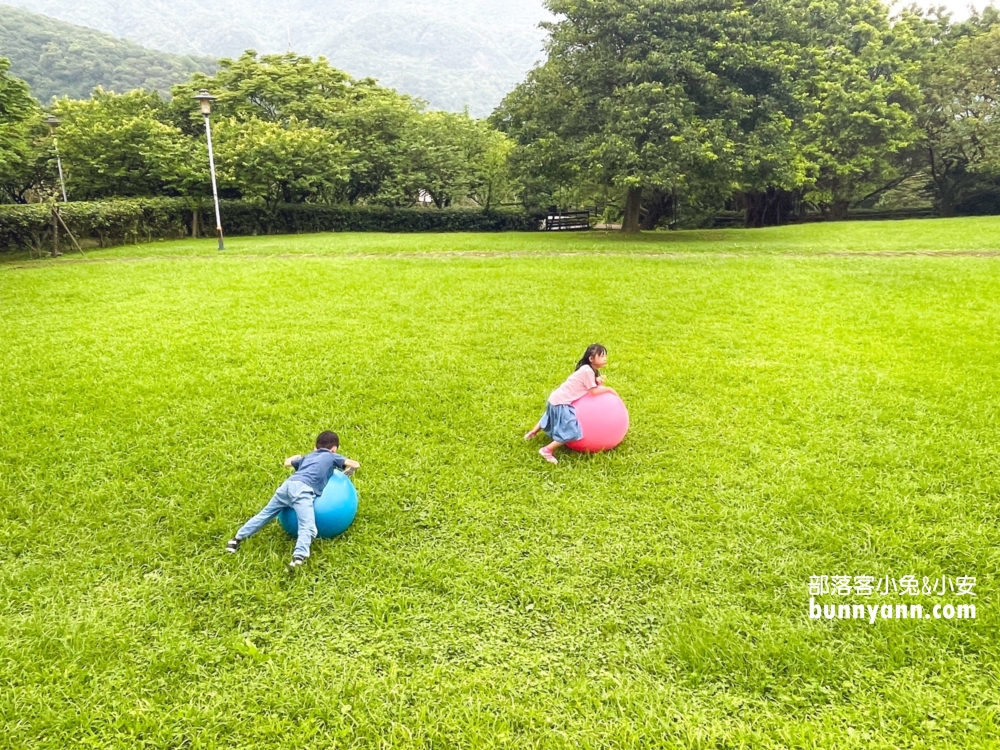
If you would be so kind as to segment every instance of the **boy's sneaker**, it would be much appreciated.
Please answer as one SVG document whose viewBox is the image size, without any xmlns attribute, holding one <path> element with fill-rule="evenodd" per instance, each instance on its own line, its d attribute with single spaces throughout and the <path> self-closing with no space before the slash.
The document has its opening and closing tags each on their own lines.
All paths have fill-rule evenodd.
<svg viewBox="0 0 1000 750">
<path fill-rule="evenodd" d="M 539 449 L 539 454 L 547 461 L 552 464 L 557 464 L 558 460 L 553 454 L 547 447 L 542 447 L 544 448 Z"/>
<path fill-rule="evenodd" d="M 231 553 L 236 553 L 240 546 L 242 540 L 237 538 L 233 538 L 227 543 L 226 548 L 226 552 Z"/>
<path fill-rule="evenodd" d="M 289 571 L 293 571 L 305 563 L 305 558 L 299 557 L 293 557 L 292 562 L 288 563 L 288 567 Z"/>
</svg>

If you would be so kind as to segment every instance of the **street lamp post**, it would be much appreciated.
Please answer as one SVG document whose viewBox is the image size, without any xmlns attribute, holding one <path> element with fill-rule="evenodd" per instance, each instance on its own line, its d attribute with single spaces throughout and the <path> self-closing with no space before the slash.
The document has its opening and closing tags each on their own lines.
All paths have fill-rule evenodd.
<svg viewBox="0 0 1000 750">
<path fill-rule="evenodd" d="M 213 194 L 215 210 L 217 234 L 218 235 L 219 251 L 224 251 L 224 242 L 217 188 L 210 124 L 211 102 L 218 98 L 209 93 L 206 89 L 202 89 L 194 98 L 199 101 L 205 124 Z"/>
<path fill-rule="evenodd" d="M 61 164 L 61 159 L 58 147 L 58 141 L 56 135 L 56 131 L 61 122 L 56 116 L 52 115 L 46 119 L 53 139 L 57 161 L 58 171 L 63 199 L 64 203 L 68 201 L 65 185 L 63 171 Z"/>
</svg>

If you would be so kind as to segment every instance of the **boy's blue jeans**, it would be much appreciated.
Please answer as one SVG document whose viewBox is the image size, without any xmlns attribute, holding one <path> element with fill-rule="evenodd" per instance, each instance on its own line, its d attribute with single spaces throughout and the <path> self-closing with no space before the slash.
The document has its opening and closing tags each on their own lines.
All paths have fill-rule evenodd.
<svg viewBox="0 0 1000 750">
<path fill-rule="evenodd" d="M 313 505 L 317 495 L 309 485 L 298 481 L 286 480 L 275 492 L 272 498 L 261 511 L 240 528 L 235 537 L 241 540 L 253 535 L 270 522 L 286 507 L 292 507 L 295 511 L 298 522 L 298 532 L 296 545 L 293 552 L 293 557 L 309 558 L 311 544 L 317 533 Z"/>
</svg>

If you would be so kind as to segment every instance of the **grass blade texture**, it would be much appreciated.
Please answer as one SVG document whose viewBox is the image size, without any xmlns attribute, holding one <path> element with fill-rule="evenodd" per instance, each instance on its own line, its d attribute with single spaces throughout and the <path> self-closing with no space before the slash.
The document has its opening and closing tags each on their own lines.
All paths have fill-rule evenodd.
<svg viewBox="0 0 1000 750">
<path fill-rule="evenodd" d="M 925 748 L 995 746 L 997 733 L 997 569 L 1000 270 L 997 218 L 944 221 L 820 225 L 748 232 L 653 233 L 631 242 L 612 235 L 332 235 L 230 239 L 221 255 L 212 240 L 119 248 L 52 260 L 7 259 L 0 268 L 0 734 L 6 747 L 377 748 Z M 222 546 L 287 475 L 282 458 L 308 450 L 322 428 L 340 432 L 343 454 L 358 460 L 359 519 L 342 538 L 316 541 L 310 562 L 293 576 L 282 569 L 293 544 L 275 523 L 228 557 Z M 588 343 L 609 347 L 607 379 L 631 409 L 632 431 L 616 451 L 547 464 L 523 438 Z M 810 620 L 808 582 L 817 576 L 977 576 L 976 620 Z"/>
</svg>

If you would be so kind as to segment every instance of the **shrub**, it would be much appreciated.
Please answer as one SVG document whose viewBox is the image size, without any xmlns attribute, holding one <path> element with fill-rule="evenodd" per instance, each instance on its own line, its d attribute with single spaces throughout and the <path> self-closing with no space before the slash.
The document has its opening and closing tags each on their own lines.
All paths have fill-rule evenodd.
<svg viewBox="0 0 1000 750">
<path fill-rule="evenodd" d="M 270 210 L 259 204 L 241 201 L 223 201 L 221 207 L 225 236 L 346 231 L 389 232 L 530 231 L 537 229 L 539 217 L 518 208 L 484 211 L 476 209 L 400 209 L 372 206 L 340 206 L 305 204 L 284 204 Z M 190 234 L 192 211 L 190 202 L 181 198 L 155 198 L 59 204 L 61 218 L 78 239 L 95 241 L 102 247 L 131 242 L 184 238 Z M 0 252 L 18 250 L 46 248 L 50 246 L 51 216 L 49 204 L 0 205 Z M 198 212 L 202 235 L 212 235 L 215 224 L 213 205 L 206 201 Z"/>
</svg>

